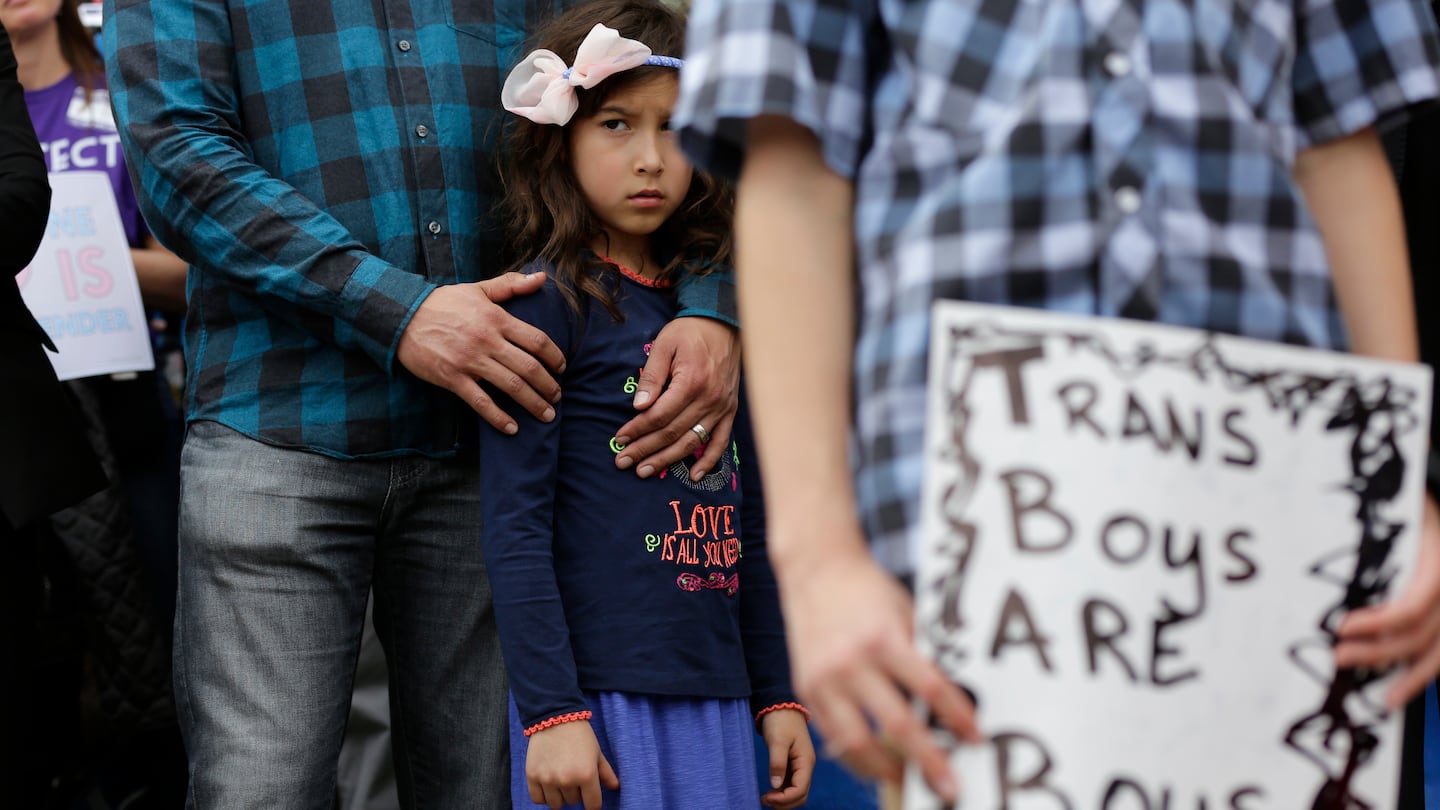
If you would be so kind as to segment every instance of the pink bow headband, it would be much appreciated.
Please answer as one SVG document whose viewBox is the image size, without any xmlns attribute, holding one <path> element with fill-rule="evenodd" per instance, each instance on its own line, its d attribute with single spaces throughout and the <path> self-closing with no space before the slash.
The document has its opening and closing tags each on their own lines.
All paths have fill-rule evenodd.
<svg viewBox="0 0 1440 810">
<path fill-rule="evenodd" d="M 503 87 L 501 97 L 503 108 L 539 124 L 566 125 L 579 107 L 575 87 L 592 88 L 613 74 L 644 65 L 653 65 L 679 69 L 684 62 L 680 58 L 653 55 L 651 49 L 640 42 L 621 37 L 617 30 L 597 23 L 579 46 L 573 66 L 567 66 L 559 56 L 550 50 L 540 49 L 531 52 L 511 71 Z"/>
</svg>

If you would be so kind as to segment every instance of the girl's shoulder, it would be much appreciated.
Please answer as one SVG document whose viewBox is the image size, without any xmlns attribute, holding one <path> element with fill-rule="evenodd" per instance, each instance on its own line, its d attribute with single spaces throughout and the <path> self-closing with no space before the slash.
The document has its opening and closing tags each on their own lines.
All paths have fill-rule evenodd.
<svg viewBox="0 0 1440 810">
<path fill-rule="evenodd" d="M 545 272 L 550 274 L 552 279 L 554 275 L 554 264 L 548 260 L 543 258 L 536 258 L 531 260 L 516 271 L 524 275 L 530 275 L 539 272 Z"/>
<path fill-rule="evenodd" d="M 515 271 L 527 276 L 539 273 L 545 274 L 545 280 L 540 292 L 536 294 L 548 297 L 557 295 L 571 286 L 561 278 L 553 262 L 540 258 L 536 258 Z"/>
<path fill-rule="evenodd" d="M 544 288 L 565 289 L 575 288 L 575 280 L 566 277 L 566 273 L 561 272 L 554 262 L 545 258 L 535 258 L 515 271 L 525 275 L 544 272 L 547 276 Z M 600 262 L 592 255 L 588 255 L 586 259 L 582 261 L 580 272 L 586 276 L 596 276 L 604 274 L 600 267 Z"/>
<path fill-rule="evenodd" d="M 547 261 L 536 259 L 514 271 L 526 276 L 542 273 L 546 276 L 542 287 L 535 292 L 511 297 L 501 302 L 503 308 L 517 317 L 538 326 L 542 323 L 557 319 L 569 307 L 564 283 L 559 279 L 554 267 Z"/>
</svg>

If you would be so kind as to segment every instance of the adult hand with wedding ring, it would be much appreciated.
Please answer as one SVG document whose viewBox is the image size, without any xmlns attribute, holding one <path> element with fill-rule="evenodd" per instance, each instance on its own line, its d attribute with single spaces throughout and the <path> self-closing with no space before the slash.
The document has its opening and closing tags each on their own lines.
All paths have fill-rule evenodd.
<svg viewBox="0 0 1440 810">
<path fill-rule="evenodd" d="M 698 481 L 713 468 L 729 447 L 731 430 L 738 405 L 740 350 L 738 331 L 725 323 L 704 317 L 681 317 L 668 324 L 656 338 L 638 382 L 634 405 L 641 413 L 617 430 L 616 443 L 623 446 L 615 459 L 618 469 L 634 469 L 641 478 L 649 478 L 677 461 L 701 453 L 689 463 L 691 480 Z"/>
</svg>

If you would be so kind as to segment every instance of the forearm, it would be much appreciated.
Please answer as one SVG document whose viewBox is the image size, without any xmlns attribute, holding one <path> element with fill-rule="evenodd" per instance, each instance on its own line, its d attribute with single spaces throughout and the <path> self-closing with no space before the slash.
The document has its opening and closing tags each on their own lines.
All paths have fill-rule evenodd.
<svg viewBox="0 0 1440 810">
<path fill-rule="evenodd" d="M 1363 355 L 1412 362 L 1419 358 L 1406 243 L 1398 192 L 1380 143 L 1372 128 L 1358 134 L 1302 151 L 1296 159 L 1295 176 L 1322 236 L 1340 309 L 1349 334 L 1352 352 Z"/>
<path fill-rule="evenodd" d="M 404 325 L 433 284 L 371 255 L 339 221 L 253 159 L 244 131 L 232 61 L 234 48 L 225 4 L 213 0 L 182 4 L 166 2 L 117 3 L 104 31 L 112 104 L 141 207 L 157 238 L 185 261 L 260 302 L 272 315 L 313 332 L 317 338 L 366 353 L 389 369 Z"/>
<path fill-rule="evenodd" d="M 528 551 L 512 545 L 509 551 L 503 552 L 488 543 L 485 548 L 487 574 L 492 584 L 493 604 L 511 692 L 523 726 L 530 728 L 551 719 L 586 711 L 588 707 L 580 689 L 568 629 L 550 555 L 533 547 Z"/>
<path fill-rule="evenodd" d="M 512 692 L 522 723 L 528 727 L 557 716 L 582 711 L 587 708 L 579 687 L 566 617 L 556 576 L 553 549 L 553 508 L 558 470 L 559 418 L 553 425 L 537 423 L 510 437 L 482 423 L 479 458 L 481 510 L 484 516 L 478 538 L 484 554 L 499 637 Z"/>
<path fill-rule="evenodd" d="M 513 695 L 523 723 L 530 726 L 560 714 L 585 710 L 581 692 L 554 559 L 554 509 L 560 473 L 560 443 L 564 422 L 564 404 L 557 404 L 554 421 L 529 423 L 512 437 L 482 421 L 478 438 L 479 500 L 483 518 L 477 535 L 484 555 L 500 640 Z M 508 311 L 540 329 L 551 340 L 566 346 L 576 343 L 574 315 L 559 289 L 553 283 L 535 295 L 509 302 Z M 508 409 L 516 407 L 514 401 L 492 389 L 497 401 Z"/>
<path fill-rule="evenodd" d="M 825 166 L 814 136 L 792 123 L 775 119 L 759 119 L 751 125 L 749 150 L 738 188 L 736 224 L 737 266 L 740 309 L 745 325 L 742 335 L 756 440 L 767 485 L 770 556 L 782 583 L 790 570 L 802 570 L 825 557 L 848 552 L 866 553 L 856 531 L 831 532 L 826 527 L 838 523 L 854 524 L 854 498 L 847 456 L 851 394 L 851 359 L 853 343 L 852 186 Z"/>
<path fill-rule="evenodd" d="M 144 303 L 148 308 L 157 309 L 172 315 L 183 315 L 186 309 L 186 286 L 187 264 L 173 253 L 162 247 L 151 237 L 147 237 L 147 244 L 143 247 L 131 249 L 131 256 Z"/>
</svg>

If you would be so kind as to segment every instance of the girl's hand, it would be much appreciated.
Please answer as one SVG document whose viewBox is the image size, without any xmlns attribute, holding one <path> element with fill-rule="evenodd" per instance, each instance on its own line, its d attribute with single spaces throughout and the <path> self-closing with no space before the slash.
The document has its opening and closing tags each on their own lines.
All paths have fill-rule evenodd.
<svg viewBox="0 0 1440 810">
<path fill-rule="evenodd" d="M 1426 497 L 1415 575 L 1403 593 L 1386 604 L 1354 610 L 1342 620 L 1338 630 L 1339 640 L 1335 649 L 1336 667 L 1365 667 L 1377 669 L 1399 664 L 1405 668 L 1386 694 L 1385 703 L 1394 710 L 1402 707 L 1440 673 L 1440 512 L 1433 498 Z"/>
<path fill-rule="evenodd" d="M 779 709 L 766 713 L 760 720 L 761 734 L 767 746 L 769 754 L 771 791 L 766 792 L 761 798 L 762 803 L 777 810 L 789 810 L 804 804 L 807 798 L 816 761 L 816 757 L 805 716 L 795 709 Z"/>
<path fill-rule="evenodd" d="M 602 788 L 618 790 L 620 785 L 617 775 L 602 753 L 592 727 L 586 721 L 573 721 L 559 724 L 537 732 L 530 737 L 526 759 L 526 777 L 531 801 L 538 805 L 547 805 L 558 810 L 568 804 L 582 804 L 586 810 L 602 810 Z"/>
</svg>

